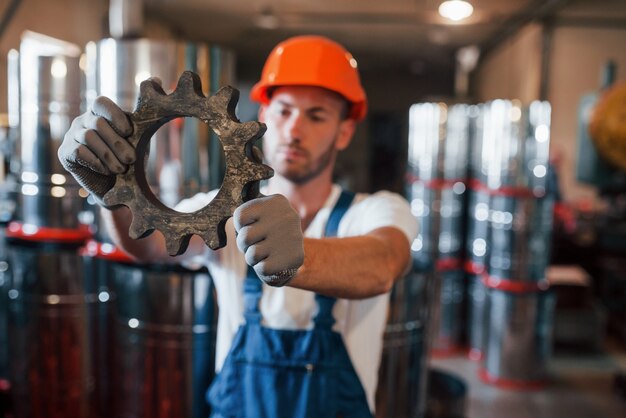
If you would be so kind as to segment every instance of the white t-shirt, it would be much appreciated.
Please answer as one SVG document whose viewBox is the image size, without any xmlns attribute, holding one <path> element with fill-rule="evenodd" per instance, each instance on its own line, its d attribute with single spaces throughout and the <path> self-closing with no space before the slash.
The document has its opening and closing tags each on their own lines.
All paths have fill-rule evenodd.
<svg viewBox="0 0 626 418">
<path fill-rule="evenodd" d="M 382 339 L 387 319 L 388 293 L 379 296 L 358 300 L 337 299 L 333 311 L 336 322 L 333 329 L 342 334 L 350 357 L 366 393 L 370 409 L 374 411 L 374 399 L 382 348 Z M 199 258 L 194 258 L 191 262 L 201 263 L 207 267 L 215 283 L 219 307 L 216 354 L 216 370 L 220 370 L 231 345 L 235 333 L 243 321 L 243 285 L 247 268 L 243 254 L 238 250 L 231 218 L 226 224 L 227 246 L 214 252 L 209 249 Z M 380 227 L 393 226 L 403 231 L 411 243 L 417 234 L 417 223 L 406 200 L 397 194 L 382 191 L 371 195 L 358 194 L 339 224 L 338 237 L 360 236 Z M 264 325 L 272 328 L 283 329 L 310 329 L 317 310 L 313 292 L 289 287 L 275 288 L 263 285 L 263 294 L 260 305 Z M 342 190 L 338 185 L 334 185 L 328 198 L 304 233 L 305 237 L 322 238 L 328 217 Z M 189 212 L 205 206 L 214 197 L 213 193 L 199 194 L 178 204 L 177 210 Z"/>
</svg>

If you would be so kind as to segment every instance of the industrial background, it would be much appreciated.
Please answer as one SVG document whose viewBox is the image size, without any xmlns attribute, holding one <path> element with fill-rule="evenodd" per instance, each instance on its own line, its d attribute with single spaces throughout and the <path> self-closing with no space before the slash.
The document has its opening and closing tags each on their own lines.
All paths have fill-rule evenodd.
<svg viewBox="0 0 626 418">
<path fill-rule="evenodd" d="M 257 108 L 247 97 L 275 43 L 296 34 L 322 34 L 341 42 L 356 57 L 371 108 L 348 150 L 340 155 L 335 180 L 353 191 L 395 190 L 407 197 L 421 230 L 412 247 L 414 268 L 392 291 L 376 400 L 378 417 L 626 417 L 626 155 L 621 151 L 626 141 L 626 0 L 470 0 L 474 13 L 457 21 L 441 16 L 439 0 L 334 0 L 2 0 L 0 12 L 0 417 L 206 417 L 210 412 L 203 396 L 212 378 L 217 309 L 209 272 L 176 266 L 135 264 L 113 245 L 101 226 L 95 203 L 62 168 L 55 153 L 72 119 L 82 113 L 98 95 L 107 95 L 127 111 L 134 109 L 140 81 L 157 75 L 170 92 L 184 69 L 198 73 L 207 96 L 227 84 L 241 91 L 237 114 L 242 121 L 255 120 Z M 169 208 L 185 197 L 220 186 L 224 172 L 223 149 L 211 131 L 196 119 L 186 117 L 161 127 L 152 141 L 146 172 L 152 191 Z M 603 130 L 602 122 L 613 118 L 620 124 Z"/>
</svg>

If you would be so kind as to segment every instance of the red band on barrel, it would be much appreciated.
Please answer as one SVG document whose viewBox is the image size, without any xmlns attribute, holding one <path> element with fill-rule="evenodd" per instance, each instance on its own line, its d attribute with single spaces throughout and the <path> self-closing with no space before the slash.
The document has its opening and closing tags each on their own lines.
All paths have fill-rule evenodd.
<svg viewBox="0 0 626 418">
<path fill-rule="evenodd" d="M 482 264 L 477 263 L 470 260 L 469 260 L 464 263 L 465 270 L 466 272 L 472 274 L 477 274 L 477 275 L 481 274 L 485 272 L 485 266 Z"/>
<path fill-rule="evenodd" d="M 103 244 L 94 240 L 89 240 L 84 247 L 79 250 L 79 254 L 82 256 L 86 256 L 103 259 L 110 261 L 132 263 L 133 259 L 117 247 L 111 244 Z"/>
<path fill-rule="evenodd" d="M 423 180 L 412 174 L 408 173 L 406 176 L 408 184 L 416 183 L 420 183 L 426 188 L 440 190 L 445 189 L 449 189 L 457 183 L 461 183 L 465 184 L 466 180 L 461 178 L 453 179 L 444 179 L 438 178 L 427 180 Z"/>
<path fill-rule="evenodd" d="M 452 345 L 446 348 L 435 348 L 431 349 L 431 357 L 437 359 L 443 359 L 453 357 L 463 353 L 465 350 L 465 348 L 459 345 Z"/>
<path fill-rule="evenodd" d="M 450 258 L 445 258 L 437 260 L 436 265 L 436 270 L 440 272 L 447 271 L 457 270 L 461 269 L 462 264 L 461 260 L 457 258 L 449 257 Z"/>
<path fill-rule="evenodd" d="M 482 350 L 475 348 L 470 348 L 467 354 L 469 359 L 473 361 L 478 361 L 482 360 L 483 354 L 482 355 Z"/>
<path fill-rule="evenodd" d="M 74 243 L 80 243 L 92 238 L 92 233 L 88 225 L 82 225 L 76 229 L 55 228 L 41 227 L 29 224 L 23 224 L 16 222 L 12 222 L 8 225 L 6 233 L 7 237 L 30 241 L 45 242 Z"/>
<path fill-rule="evenodd" d="M 476 179 L 471 179 L 469 182 L 470 189 L 477 192 L 482 192 L 494 196 L 500 196 L 522 198 L 539 198 L 545 196 L 545 191 L 539 192 L 529 188 L 525 187 L 506 186 L 502 186 L 496 189 L 489 188 L 489 187 Z"/>
<path fill-rule="evenodd" d="M 548 281 L 544 279 L 537 281 L 530 282 L 526 281 L 508 279 L 504 279 L 492 276 L 486 273 L 482 273 L 482 283 L 487 287 L 493 289 L 505 291 L 513 293 L 523 293 L 543 291 L 547 290 L 549 287 Z"/>
<path fill-rule="evenodd" d="M 481 380 L 486 383 L 492 385 L 505 389 L 518 390 L 539 390 L 544 388 L 547 383 L 547 380 L 525 380 L 509 379 L 493 376 L 483 368 L 481 368 L 478 373 Z"/>
</svg>

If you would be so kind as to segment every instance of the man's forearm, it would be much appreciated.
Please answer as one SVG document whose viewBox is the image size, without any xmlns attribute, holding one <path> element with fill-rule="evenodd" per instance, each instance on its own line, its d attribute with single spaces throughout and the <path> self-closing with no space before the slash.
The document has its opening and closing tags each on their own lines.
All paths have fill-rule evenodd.
<svg viewBox="0 0 626 418">
<path fill-rule="evenodd" d="M 120 248 L 138 261 L 143 263 L 156 262 L 163 262 L 165 254 L 165 247 L 162 238 L 158 235 L 154 233 L 145 238 L 137 240 L 129 237 L 128 232 L 132 219 L 131 211 L 125 207 L 121 207 L 114 210 L 110 210 L 102 208 L 101 213 L 109 234 L 114 243 Z"/>
<path fill-rule="evenodd" d="M 396 279 L 404 273 L 410 258 L 410 245 L 404 233 L 397 228 L 387 227 L 377 229 L 364 236 L 343 238 L 304 239 L 305 260 L 297 275 L 288 285 L 294 287 L 309 290 L 329 296 L 356 299 L 371 297 L 389 291 Z"/>
</svg>

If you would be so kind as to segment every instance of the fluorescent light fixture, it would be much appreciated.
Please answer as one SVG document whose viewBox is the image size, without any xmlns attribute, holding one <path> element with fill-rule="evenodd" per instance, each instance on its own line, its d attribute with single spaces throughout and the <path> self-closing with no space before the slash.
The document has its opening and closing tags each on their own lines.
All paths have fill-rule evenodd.
<svg viewBox="0 0 626 418">
<path fill-rule="evenodd" d="M 473 11 L 473 6 L 469 2 L 462 0 L 449 0 L 445 1 L 440 5 L 438 10 L 440 15 L 445 18 L 449 19 L 453 21 L 460 21 L 467 18 L 472 15 Z"/>
</svg>

